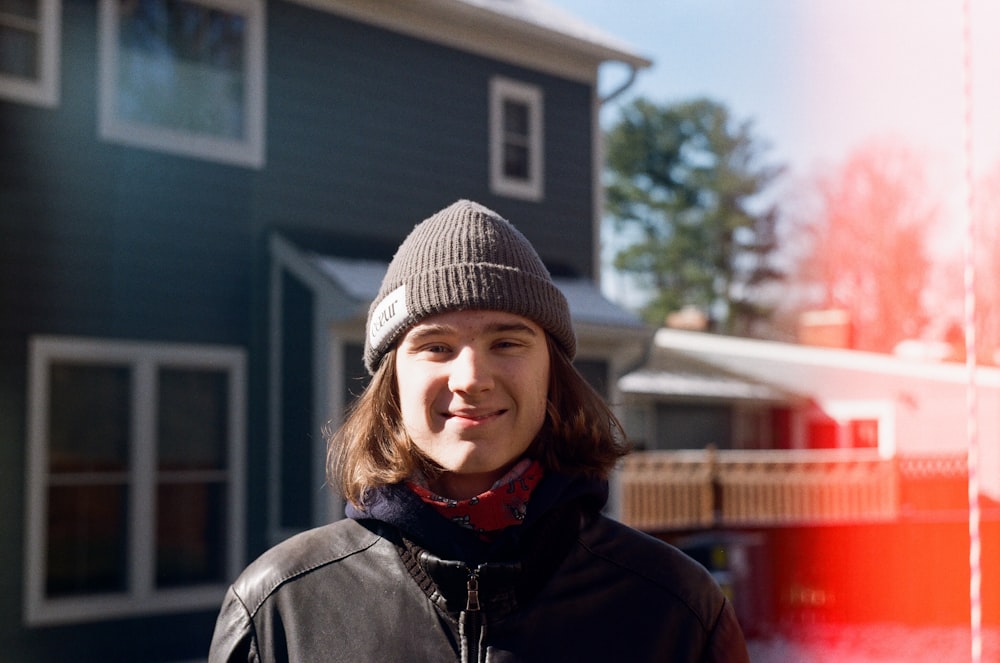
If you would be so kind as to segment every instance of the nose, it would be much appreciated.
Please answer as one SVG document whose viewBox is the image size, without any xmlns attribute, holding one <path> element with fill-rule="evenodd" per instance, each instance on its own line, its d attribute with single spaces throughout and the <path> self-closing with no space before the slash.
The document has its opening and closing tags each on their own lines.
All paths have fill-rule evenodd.
<svg viewBox="0 0 1000 663">
<path fill-rule="evenodd" d="M 472 347 L 466 346 L 461 349 L 451 362 L 448 385 L 451 392 L 470 393 L 476 393 L 490 389 L 494 383 L 488 360 L 483 353 Z"/>
</svg>

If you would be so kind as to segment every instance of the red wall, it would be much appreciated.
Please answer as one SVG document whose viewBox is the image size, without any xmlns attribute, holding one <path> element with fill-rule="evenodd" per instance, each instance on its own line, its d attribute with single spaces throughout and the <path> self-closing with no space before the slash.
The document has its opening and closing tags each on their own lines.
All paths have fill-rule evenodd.
<svg viewBox="0 0 1000 663">
<path fill-rule="evenodd" d="M 901 517 L 891 523 L 797 526 L 677 534 L 663 537 L 689 552 L 712 570 L 731 597 L 744 628 L 753 633 L 814 623 L 847 624 L 884 623 L 919 626 L 961 626 L 970 622 L 970 546 L 967 484 L 963 476 L 906 476 L 900 486 Z M 985 626 L 1000 626 L 1000 504 L 983 498 L 980 517 L 982 618 Z"/>
<path fill-rule="evenodd" d="M 822 622 L 887 622 L 920 625 L 958 625 L 968 623 L 970 612 L 969 533 L 967 520 L 943 519 L 934 521 L 911 520 L 892 524 L 775 529 L 764 532 L 770 569 L 766 569 L 773 579 L 775 619 L 778 624 Z M 982 522 L 982 598 L 984 623 L 1000 625 L 1000 521 L 994 520 Z"/>
</svg>

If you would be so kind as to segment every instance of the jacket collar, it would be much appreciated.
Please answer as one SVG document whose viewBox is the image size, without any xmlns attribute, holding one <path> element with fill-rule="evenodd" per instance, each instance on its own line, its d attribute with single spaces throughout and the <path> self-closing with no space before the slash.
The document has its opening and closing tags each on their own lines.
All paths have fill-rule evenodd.
<svg viewBox="0 0 1000 663">
<path fill-rule="evenodd" d="M 553 510 L 572 503 L 578 512 L 596 513 L 606 504 L 608 497 L 608 483 L 602 480 L 580 477 L 572 477 L 548 471 L 534 491 L 523 524 L 506 529 L 497 539 L 491 542 L 483 542 L 476 533 L 453 524 L 430 507 L 402 483 L 369 490 L 362 509 L 348 505 L 346 515 L 355 520 L 374 519 L 388 524 L 398 529 L 406 538 L 444 558 L 475 564 L 488 560 L 517 559 L 522 538 Z"/>
</svg>

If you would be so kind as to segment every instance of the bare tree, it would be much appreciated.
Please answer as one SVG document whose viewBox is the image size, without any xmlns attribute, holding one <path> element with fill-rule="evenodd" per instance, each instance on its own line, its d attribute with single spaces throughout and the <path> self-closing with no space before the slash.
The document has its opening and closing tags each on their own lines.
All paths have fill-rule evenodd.
<svg viewBox="0 0 1000 663">
<path fill-rule="evenodd" d="M 852 153 L 841 166 L 816 179 L 810 190 L 812 201 L 806 214 L 800 211 L 793 227 L 803 248 L 797 270 L 797 286 L 808 295 L 805 306 L 820 308 L 835 308 L 847 310 L 853 325 L 854 348 L 889 353 L 900 340 L 916 336 L 927 322 L 922 300 L 930 264 L 926 242 L 927 235 L 938 214 L 938 206 L 932 202 L 923 165 L 914 155 L 902 146 L 881 142 L 866 145 Z"/>
<path fill-rule="evenodd" d="M 976 314 L 977 356 L 982 362 L 993 364 L 999 363 L 997 354 L 1000 349 L 1000 167 L 998 167 L 977 186 L 976 203 L 973 216 L 976 263 Z"/>
</svg>

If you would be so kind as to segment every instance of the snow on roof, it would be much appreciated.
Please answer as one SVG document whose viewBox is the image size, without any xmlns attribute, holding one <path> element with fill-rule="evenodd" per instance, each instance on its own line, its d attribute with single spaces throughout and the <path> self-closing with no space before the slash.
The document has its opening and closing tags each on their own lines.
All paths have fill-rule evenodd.
<svg viewBox="0 0 1000 663">
<path fill-rule="evenodd" d="M 818 347 L 662 328 L 654 335 L 654 347 L 684 353 L 748 375 L 766 375 L 773 384 L 777 379 L 798 384 L 806 371 L 838 370 L 863 374 L 938 381 L 944 383 L 964 383 L 968 378 L 965 366 L 957 363 L 938 363 L 858 350 Z M 982 385 L 1000 386 L 1000 369 L 993 367 L 979 367 L 976 380 Z"/>
<path fill-rule="evenodd" d="M 348 296 L 361 302 L 369 302 L 376 297 L 382 279 L 387 269 L 387 264 L 380 261 L 339 258 L 315 255 L 312 259 L 319 270 L 334 281 Z"/>
<path fill-rule="evenodd" d="M 554 282 L 567 299 L 574 322 L 634 329 L 643 329 L 644 325 L 638 317 L 606 299 L 595 284 L 585 279 L 555 278 Z M 361 302 L 368 302 L 375 298 L 388 265 L 384 262 L 317 255 L 312 255 L 311 260 L 320 272 L 332 280 L 346 295 Z"/>
<path fill-rule="evenodd" d="M 590 44 L 617 54 L 617 58 L 639 66 L 648 66 L 652 63 L 646 58 L 636 53 L 633 47 L 621 40 L 588 23 L 571 13 L 544 0 L 459 0 L 467 5 L 534 25 L 545 30 L 559 33 L 576 40 Z"/>
<path fill-rule="evenodd" d="M 659 348 L 649 358 L 644 366 L 619 378 L 618 386 L 623 392 L 641 395 L 662 396 L 677 398 L 704 398 L 731 401 L 749 400 L 788 403 L 803 400 L 803 397 L 781 389 L 765 382 L 718 367 L 709 362 L 697 359 L 682 353 Z"/>
<path fill-rule="evenodd" d="M 570 307 L 572 317 L 578 322 L 582 322 L 640 329 L 644 328 L 644 323 L 634 314 L 613 303 L 605 297 L 594 283 L 586 279 L 554 278 L 555 284 L 566 297 Z"/>
<path fill-rule="evenodd" d="M 621 391 L 626 393 L 689 398 L 703 398 L 740 401 L 744 400 L 776 402 L 781 403 L 791 400 L 786 394 L 770 386 L 747 380 L 742 380 L 729 376 L 642 370 L 638 370 L 628 374 L 619 379 L 618 386 Z"/>
</svg>

